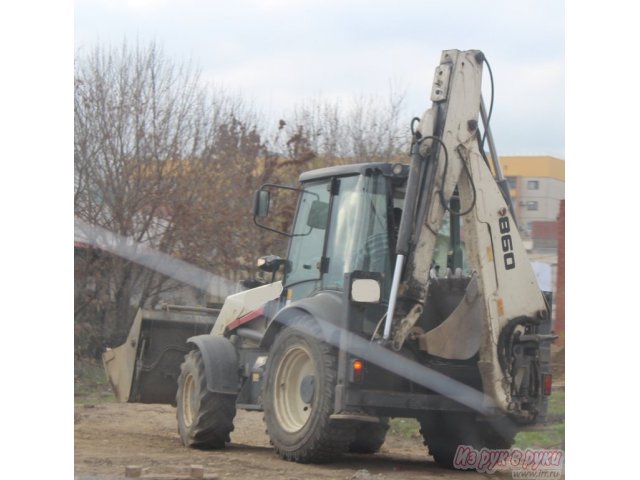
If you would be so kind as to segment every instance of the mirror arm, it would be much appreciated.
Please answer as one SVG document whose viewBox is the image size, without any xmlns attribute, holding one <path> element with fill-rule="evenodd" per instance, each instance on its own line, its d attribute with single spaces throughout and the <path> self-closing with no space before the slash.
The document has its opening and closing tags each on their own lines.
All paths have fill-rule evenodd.
<svg viewBox="0 0 640 480">
<path fill-rule="evenodd" d="M 257 217 L 255 214 L 253 217 L 254 224 L 263 229 L 271 231 L 285 236 L 289 238 L 293 236 L 292 234 L 272 228 L 268 226 L 262 224 L 258 222 Z"/>
<path fill-rule="evenodd" d="M 319 197 L 316 193 L 307 191 L 303 189 L 286 185 L 274 184 L 268 183 L 264 183 L 257 191 L 261 191 L 267 187 L 284 189 L 294 191 L 301 193 L 307 193 L 312 195 L 319 199 Z M 268 226 L 260 223 L 257 219 L 259 217 L 254 212 L 253 218 L 254 224 L 261 228 L 270 231 L 283 235 L 290 238 L 297 235 L 291 234 Z M 297 234 L 303 236 L 308 234 L 312 231 L 311 227 L 308 233 L 302 234 Z"/>
</svg>

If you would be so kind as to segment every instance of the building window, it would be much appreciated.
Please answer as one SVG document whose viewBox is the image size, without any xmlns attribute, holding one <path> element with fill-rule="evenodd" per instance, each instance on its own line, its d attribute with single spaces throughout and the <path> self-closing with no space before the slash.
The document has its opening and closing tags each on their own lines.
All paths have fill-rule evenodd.
<svg viewBox="0 0 640 480">
<path fill-rule="evenodd" d="M 527 210 L 530 211 L 537 211 L 538 209 L 538 202 L 536 201 L 528 201 L 527 204 Z"/>
<path fill-rule="evenodd" d="M 527 188 L 530 190 L 538 190 L 539 188 L 539 181 L 537 180 L 531 180 L 527 181 Z"/>
<path fill-rule="evenodd" d="M 513 189 L 517 188 L 516 187 L 516 177 L 514 176 L 507 176 L 506 179 L 510 188 Z"/>
</svg>

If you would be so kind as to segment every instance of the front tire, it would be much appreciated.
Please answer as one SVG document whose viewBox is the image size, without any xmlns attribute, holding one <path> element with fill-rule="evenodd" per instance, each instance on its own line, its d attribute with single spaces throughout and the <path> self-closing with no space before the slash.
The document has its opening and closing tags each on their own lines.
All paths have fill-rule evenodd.
<svg viewBox="0 0 640 480">
<path fill-rule="evenodd" d="M 347 422 L 330 420 L 334 404 L 334 393 L 337 375 L 337 360 L 335 350 L 320 339 L 321 332 L 310 322 L 301 322 L 280 331 L 270 351 L 265 378 L 264 407 L 264 416 L 269 436 L 276 451 L 283 459 L 304 463 L 321 463 L 332 459 L 347 451 L 355 432 Z"/>
<path fill-rule="evenodd" d="M 176 396 L 178 429 L 184 446 L 202 449 L 219 449 L 224 448 L 226 443 L 230 441 L 230 432 L 234 430 L 233 422 L 236 412 L 236 396 L 210 392 L 207 388 L 204 365 L 200 350 L 193 350 L 185 356 L 178 382 L 178 388 Z"/>
</svg>

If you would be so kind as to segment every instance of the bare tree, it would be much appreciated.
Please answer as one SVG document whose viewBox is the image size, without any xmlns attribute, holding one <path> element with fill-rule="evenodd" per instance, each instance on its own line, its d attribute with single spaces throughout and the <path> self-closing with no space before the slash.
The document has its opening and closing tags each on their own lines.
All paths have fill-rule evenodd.
<svg viewBox="0 0 640 480">
<path fill-rule="evenodd" d="M 347 102 L 317 98 L 298 105 L 293 112 L 293 126 L 303 126 L 307 133 L 311 146 L 318 156 L 316 163 L 320 166 L 349 163 L 392 161 L 402 155 L 407 153 L 410 140 L 409 123 L 403 114 L 404 108 L 404 94 L 390 89 L 387 97 L 373 96 L 361 96 L 353 97 Z"/>
<path fill-rule="evenodd" d="M 77 58 L 75 69 L 74 121 L 75 127 L 74 158 L 75 172 L 74 214 L 88 223 L 99 226 L 172 255 L 184 248 L 186 220 L 201 209 L 201 190 L 190 185 L 194 178 L 204 181 L 202 170 L 198 173 L 199 160 L 207 158 L 214 164 L 223 162 L 216 154 L 219 132 L 241 108 L 240 103 L 221 92 L 210 94 L 200 85 L 198 71 L 189 65 L 177 65 L 168 60 L 156 45 L 131 48 L 125 43 L 119 50 L 97 47 L 90 53 Z M 126 330 L 136 307 L 157 302 L 161 293 L 177 286 L 168 279 L 122 258 L 94 253 L 76 258 L 76 278 L 91 278 L 91 288 L 76 288 L 76 312 L 79 317 L 86 313 L 85 323 L 100 325 L 105 338 L 112 332 L 121 336 Z M 216 169 L 208 169 L 209 179 Z"/>
<path fill-rule="evenodd" d="M 85 223 L 98 226 L 236 281 L 253 276 L 255 257 L 264 254 L 286 255 L 286 238 L 255 228 L 251 214 L 252 192 L 263 183 L 295 184 L 302 170 L 337 164 L 389 160 L 406 146 L 406 137 L 398 123 L 403 97 L 391 94 L 386 103 L 374 98 L 357 98 L 348 110 L 338 102 L 317 100 L 298 108 L 289 121 L 281 120 L 269 134 L 252 107 L 221 89 L 210 90 L 201 84 L 198 70 L 189 64 L 176 64 L 168 59 L 156 45 L 129 47 L 126 43 L 117 49 L 99 46 L 76 59 L 74 89 L 74 214 Z M 81 353 L 97 353 L 104 341 L 114 343 L 126 335 L 137 306 L 153 307 L 169 292 L 180 286 L 175 281 L 122 258 L 82 245 L 76 249 L 76 337 L 84 348 Z M 288 199 L 274 222 L 284 231 L 293 218 L 295 204 Z"/>
<path fill-rule="evenodd" d="M 284 244 L 280 238 L 255 228 L 250 214 L 252 191 L 265 182 L 293 183 L 315 155 L 302 128 L 290 133 L 280 129 L 277 142 L 265 142 L 256 114 L 237 97 L 229 96 L 223 89 L 209 90 L 201 86 L 197 70 L 189 65 L 177 65 L 167 59 L 156 45 L 131 48 L 125 44 L 119 49 L 96 47 L 91 53 L 77 57 L 75 72 L 74 213 L 86 223 L 98 226 L 216 273 L 236 280 L 253 275 L 255 256 L 264 253 L 284 254 Z M 165 293 L 179 286 L 170 279 L 122 258 L 87 248 L 80 248 L 76 257 L 76 327 L 78 336 L 92 336 L 96 349 L 103 340 L 125 336 L 137 307 L 156 305 Z M 293 214 L 293 210 L 284 213 L 282 223 Z"/>
<path fill-rule="evenodd" d="M 356 161 L 369 162 L 389 161 L 399 154 L 406 152 L 409 138 L 409 123 L 404 124 L 405 119 L 401 117 L 404 97 L 391 91 L 387 99 L 371 96 L 367 97 L 361 96 L 355 99 L 353 106 L 347 114 L 347 125 L 345 136 L 348 140 L 348 151 Z"/>
</svg>

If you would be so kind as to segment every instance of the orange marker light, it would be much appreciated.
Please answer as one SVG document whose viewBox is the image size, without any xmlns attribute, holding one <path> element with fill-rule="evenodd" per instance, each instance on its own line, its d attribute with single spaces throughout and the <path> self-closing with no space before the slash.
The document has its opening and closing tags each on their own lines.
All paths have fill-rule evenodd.
<svg viewBox="0 0 640 480">
<path fill-rule="evenodd" d="M 363 368 L 363 362 L 359 359 L 355 359 L 352 364 L 353 372 L 353 382 L 361 382 L 362 380 Z"/>
</svg>

